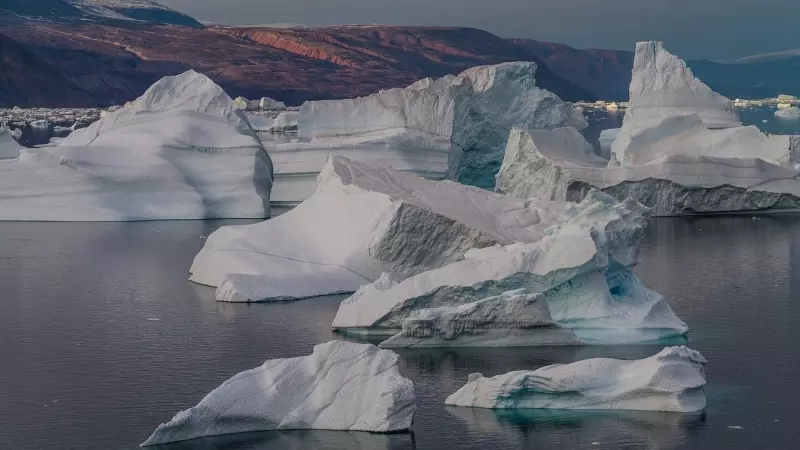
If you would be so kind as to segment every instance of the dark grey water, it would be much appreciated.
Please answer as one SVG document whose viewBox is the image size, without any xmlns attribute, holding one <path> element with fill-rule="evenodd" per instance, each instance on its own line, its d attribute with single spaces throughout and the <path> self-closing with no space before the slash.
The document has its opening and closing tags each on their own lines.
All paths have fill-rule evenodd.
<svg viewBox="0 0 800 450">
<path fill-rule="evenodd" d="M 186 280 L 188 264 L 217 223 L 193 221 L 114 224 L 0 223 L 0 449 L 134 449 L 161 422 L 195 403 L 229 376 L 273 358 L 308 354 L 314 344 L 334 338 L 329 327 L 340 299 L 325 298 L 282 304 L 234 305 L 214 303 L 212 289 L 190 285 Z M 682 448 L 711 449 L 796 448 L 800 369 L 797 347 L 800 337 L 800 216 L 771 216 L 753 220 L 748 217 L 712 217 L 654 220 L 645 242 L 639 274 L 648 285 L 665 295 L 691 329 L 688 344 L 708 357 L 708 410 L 702 414 L 688 415 L 630 412 L 528 412 L 508 413 L 443 407 L 444 398 L 463 384 L 471 371 L 491 375 L 591 357 L 646 357 L 660 350 L 653 347 L 491 349 L 487 350 L 421 350 L 401 352 L 402 372 L 416 383 L 419 405 L 413 433 L 387 436 L 337 432 L 293 432 L 261 433 L 200 440 L 164 447 L 171 450 L 252 449 L 498 449 L 525 448 L 671 449 Z"/>
</svg>

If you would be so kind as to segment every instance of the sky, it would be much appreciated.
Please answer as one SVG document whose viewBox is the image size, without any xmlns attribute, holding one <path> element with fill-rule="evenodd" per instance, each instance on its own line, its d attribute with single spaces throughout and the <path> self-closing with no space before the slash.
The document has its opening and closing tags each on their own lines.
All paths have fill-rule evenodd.
<svg viewBox="0 0 800 450">
<path fill-rule="evenodd" d="M 521 37 L 562 43 L 581 48 L 605 48 L 633 50 L 635 42 L 641 40 L 663 40 L 670 51 L 688 59 L 728 59 L 763 53 L 800 48 L 800 0 L 158 0 L 163 4 L 186 13 L 199 20 L 229 25 L 253 25 L 283 23 L 298 23 L 310 25 L 366 24 L 467 26 L 483 29 L 504 37 Z"/>
</svg>

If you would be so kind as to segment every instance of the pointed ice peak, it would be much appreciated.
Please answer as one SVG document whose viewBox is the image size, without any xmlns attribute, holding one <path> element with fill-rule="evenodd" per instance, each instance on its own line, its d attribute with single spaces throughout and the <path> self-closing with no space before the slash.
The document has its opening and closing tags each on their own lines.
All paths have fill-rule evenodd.
<svg viewBox="0 0 800 450">
<path fill-rule="evenodd" d="M 229 117 L 236 108 L 233 101 L 222 88 L 205 75 L 193 70 L 189 70 L 181 74 L 165 77 L 155 83 L 140 97 L 134 101 L 129 109 L 133 111 L 159 112 L 171 110 L 181 110 L 198 112 L 217 117 Z"/>
<path fill-rule="evenodd" d="M 637 43 L 630 87 L 630 108 L 635 115 L 639 113 L 648 115 L 653 114 L 661 117 L 697 113 L 702 119 L 707 128 L 727 128 L 741 125 L 732 101 L 714 91 L 695 76 L 683 60 L 665 50 L 662 42 L 649 41 Z"/>
</svg>

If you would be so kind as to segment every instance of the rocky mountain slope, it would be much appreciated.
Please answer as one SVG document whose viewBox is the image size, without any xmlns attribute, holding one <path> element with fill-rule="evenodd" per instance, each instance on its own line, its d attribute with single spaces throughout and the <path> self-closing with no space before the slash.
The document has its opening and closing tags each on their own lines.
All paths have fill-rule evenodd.
<svg viewBox="0 0 800 450">
<path fill-rule="evenodd" d="M 191 26 L 202 26 L 199 22 L 188 16 L 166 7 L 153 0 L 0 0 L 0 13 L 26 20 L 43 21 L 65 23 L 88 22 L 101 23 L 136 22 L 169 24 Z"/>
<path fill-rule="evenodd" d="M 17 106 L 22 107 L 31 107 L 41 105 L 47 105 L 53 107 L 88 107 L 103 102 L 91 94 L 80 89 L 52 66 L 38 57 L 31 51 L 8 37 L 0 34 L 0 108 Z"/>
</svg>

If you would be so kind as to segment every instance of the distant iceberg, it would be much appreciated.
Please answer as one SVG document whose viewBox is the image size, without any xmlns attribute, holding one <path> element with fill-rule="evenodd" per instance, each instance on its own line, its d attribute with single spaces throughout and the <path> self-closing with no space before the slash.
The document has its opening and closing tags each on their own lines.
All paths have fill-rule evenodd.
<svg viewBox="0 0 800 450">
<path fill-rule="evenodd" d="M 602 358 L 584 360 L 569 364 L 556 364 L 533 371 L 517 371 L 489 378 L 478 373 L 470 375 L 467 384 L 444 400 L 446 405 L 496 409 L 596 409 L 653 411 L 687 413 L 703 410 L 707 404 L 703 388 L 706 383 L 705 370 L 706 360 L 700 353 L 685 347 L 670 347 L 649 358 L 631 361 Z"/>
<path fill-rule="evenodd" d="M 781 109 L 775 112 L 775 116 L 781 119 L 800 120 L 800 108 L 793 106 L 789 106 L 789 107 Z"/>
<path fill-rule="evenodd" d="M 743 126 L 739 123 L 732 102 L 716 93 L 694 77 L 683 61 L 667 52 L 661 43 L 646 42 L 637 44 L 629 104 L 622 127 L 610 148 L 611 155 L 606 167 L 586 152 L 588 144 L 578 132 L 567 128 L 552 130 L 513 130 L 508 142 L 505 159 L 497 177 L 496 191 L 524 198 L 579 201 L 591 188 L 599 188 L 619 199 L 632 198 L 652 208 L 655 216 L 665 216 L 717 212 L 783 210 L 800 210 L 800 185 L 797 168 L 800 161 L 800 136 L 766 135 L 753 126 Z"/>
<path fill-rule="evenodd" d="M 156 83 L 128 107 L 120 108 L 87 127 L 75 131 L 52 147 L 22 150 L 18 159 L 0 162 L 0 220 L 81 221 L 112 221 L 225 218 L 264 218 L 270 215 L 269 197 L 272 184 L 272 166 L 270 158 L 249 124 L 224 91 L 204 75 L 191 71 L 181 75 L 165 78 Z"/>
<path fill-rule="evenodd" d="M 211 436 L 258 431 L 311 429 L 355 431 L 382 433 L 406 430 L 411 426 L 416 408 L 415 396 L 413 383 L 398 373 L 398 355 L 369 344 L 358 344 L 339 341 L 333 341 L 315 346 L 312 354 L 304 357 L 268 360 L 262 366 L 235 375 L 203 398 L 198 405 L 177 414 L 171 421 L 161 424 L 141 446 L 148 446 Z"/>
<path fill-rule="evenodd" d="M 16 140 L 12 131 L 6 128 L 0 128 L 0 160 L 7 159 L 14 159 L 18 158 L 23 150 L 23 148 Z"/>
<path fill-rule="evenodd" d="M 432 179 L 450 179 L 485 188 L 493 187 L 509 131 L 514 126 L 536 129 L 553 128 L 570 125 L 582 129 L 588 126 L 580 110 L 547 91 L 536 87 L 536 64 L 531 62 L 516 62 L 472 68 L 457 76 L 449 75 L 439 79 L 425 78 L 406 88 L 385 90 L 366 97 L 352 99 L 305 102 L 301 107 L 297 118 L 298 138 L 291 142 L 263 142 L 275 163 L 275 188 L 272 193 L 273 204 L 291 206 L 298 204 L 314 192 L 316 175 L 322 170 L 329 155 L 340 155 L 381 168 L 388 167 Z"/>
</svg>

